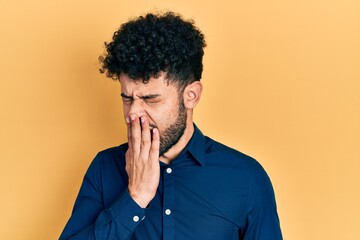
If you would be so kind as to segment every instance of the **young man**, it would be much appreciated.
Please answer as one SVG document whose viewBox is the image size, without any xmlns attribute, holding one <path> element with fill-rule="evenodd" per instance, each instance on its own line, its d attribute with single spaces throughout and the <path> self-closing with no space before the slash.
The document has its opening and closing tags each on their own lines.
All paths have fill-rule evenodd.
<svg viewBox="0 0 360 240">
<path fill-rule="evenodd" d="M 113 37 L 112 42 L 106 44 L 107 54 L 100 59 L 103 65 L 101 71 L 109 77 L 120 81 L 124 112 L 124 117 L 127 123 L 128 143 L 101 152 L 95 157 L 86 174 L 74 207 L 72 215 L 59 239 L 104 239 L 203 240 L 231 240 L 240 239 L 277 240 L 282 239 L 274 194 L 269 178 L 261 166 L 253 159 L 233 149 L 227 147 L 203 135 L 193 122 L 193 110 L 200 99 L 202 90 L 201 82 L 203 49 L 206 45 L 202 34 L 194 25 L 193 21 L 186 21 L 176 14 L 170 12 L 163 14 L 148 14 L 123 24 Z"/>
</svg>

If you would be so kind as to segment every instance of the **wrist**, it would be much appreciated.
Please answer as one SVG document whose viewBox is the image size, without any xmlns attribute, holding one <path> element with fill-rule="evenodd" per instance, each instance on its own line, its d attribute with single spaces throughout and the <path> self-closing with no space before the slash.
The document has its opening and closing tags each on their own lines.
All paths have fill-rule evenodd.
<svg viewBox="0 0 360 240">
<path fill-rule="evenodd" d="M 141 194 L 138 194 L 129 190 L 128 189 L 129 193 L 129 194 L 134 201 L 142 208 L 146 208 L 150 202 L 152 198 L 150 199 L 146 197 Z"/>
</svg>

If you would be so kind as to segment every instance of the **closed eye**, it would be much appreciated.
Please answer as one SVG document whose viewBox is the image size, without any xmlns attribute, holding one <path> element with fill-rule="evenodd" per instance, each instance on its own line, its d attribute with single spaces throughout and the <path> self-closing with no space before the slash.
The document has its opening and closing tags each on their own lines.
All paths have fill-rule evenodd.
<svg viewBox="0 0 360 240">
<path fill-rule="evenodd" d="M 146 103 L 151 104 L 161 102 L 161 99 L 158 97 L 161 95 L 155 94 L 151 95 L 142 96 L 141 99 L 143 99 Z"/>
<path fill-rule="evenodd" d="M 149 95 L 142 96 L 139 98 L 146 100 L 155 99 L 161 95 L 157 94 L 151 94 Z"/>
<path fill-rule="evenodd" d="M 127 94 L 121 93 L 122 101 L 127 103 L 133 101 L 133 97 L 129 96 L 125 95 Z"/>
<path fill-rule="evenodd" d="M 139 98 L 143 100 L 147 103 L 156 103 L 161 101 L 161 99 L 159 99 L 160 94 L 148 94 L 150 95 L 139 96 Z M 128 103 L 132 102 L 135 99 L 131 96 L 129 96 L 124 93 L 121 93 L 121 95 L 123 102 Z"/>
</svg>

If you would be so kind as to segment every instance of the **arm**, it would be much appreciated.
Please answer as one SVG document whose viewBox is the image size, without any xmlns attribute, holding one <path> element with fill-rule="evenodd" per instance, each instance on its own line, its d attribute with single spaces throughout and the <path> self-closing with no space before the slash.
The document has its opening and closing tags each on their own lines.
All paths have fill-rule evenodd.
<svg viewBox="0 0 360 240">
<path fill-rule="evenodd" d="M 157 129 L 153 129 L 152 141 L 149 126 L 149 124 L 145 116 L 140 123 L 140 119 L 136 116 L 132 116 L 131 120 L 127 121 L 128 129 L 129 148 L 126 153 L 126 172 L 128 176 L 128 186 L 125 186 L 120 195 L 109 208 L 105 209 L 103 205 L 102 169 L 102 158 L 98 155 L 94 160 L 85 176 L 83 183 L 76 201 L 72 215 L 59 240 L 71 239 L 78 240 L 93 239 L 102 240 L 115 238 L 122 240 L 129 239 L 136 227 L 141 221 L 145 215 L 144 209 L 155 196 L 159 181 L 160 176 L 159 155 L 159 134 Z"/>
<path fill-rule="evenodd" d="M 129 239 L 129 238 L 136 227 L 144 216 L 144 209 L 137 205 L 130 196 L 125 185 L 123 191 L 108 209 L 104 209 L 102 198 L 101 173 L 101 167 L 103 159 L 101 154 L 98 154 L 90 166 L 85 176 L 72 213 L 71 217 L 68 222 L 61 235 L 59 240 L 72 239 L 76 240 L 95 239 L 114 239 L 114 235 L 119 239 Z M 134 216 L 138 216 L 139 220 L 134 222 Z"/>
<path fill-rule="evenodd" d="M 260 164 L 256 163 L 255 170 L 253 176 L 252 182 L 250 186 L 250 192 L 247 205 L 248 213 L 247 211 L 246 226 L 245 231 L 241 234 L 240 239 L 249 240 L 270 240 L 282 240 L 282 236 L 277 210 L 273 188 L 270 180 L 267 174 Z"/>
</svg>

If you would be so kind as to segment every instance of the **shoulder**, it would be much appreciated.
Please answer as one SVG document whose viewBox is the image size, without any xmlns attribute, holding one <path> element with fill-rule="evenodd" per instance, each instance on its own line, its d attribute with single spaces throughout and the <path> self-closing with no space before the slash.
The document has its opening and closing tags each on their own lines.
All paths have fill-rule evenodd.
<svg viewBox="0 0 360 240">
<path fill-rule="evenodd" d="M 118 146 L 111 147 L 100 151 L 96 154 L 95 158 L 92 161 L 89 167 L 89 170 L 94 169 L 97 171 L 100 169 L 109 168 L 107 167 L 112 167 L 115 165 L 123 165 L 125 161 L 125 154 L 128 147 L 127 143 L 125 143 Z"/>
<path fill-rule="evenodd" d="M 125 143 L 118 146 L 111 147 L 100 151 L 100 152 L 97 153 L 97 157 L 104 158 L 109 158 L 118 157 L 120 155 L 125 154 L 126 151 L 128 147 L 127 143 Z"/>
<path fill-rule="evenodd" d="M 231 147 L 225 145 L 217 141 L 210 138 L 211 137 L 206 137 L 206 147 L 205 152 L 207 160 L 206 161 L 210 164 L 214 164 L 218 163 L 222 165 L 226 165 L 230 167 L 240 168 L 245 169 L 256 172 L 258 171 L 262 172 L 264 170 L 258 161 L 252 157 L 242 152 Z"/>
<path fill-rule="evenodd" d="M 207 138 L 208 144 L 207 152 L 209 156 L 206 161 L 210 164 L 214 166 L 218 167 L 218 169 L 225 168 L 227 173 L 232 172 L 234 176 L 238 176 L 231 179 L 237 183 L 239 182 L 244 183 L 249 187 L 250 193 L 249 198 L 251 199 L 250 203 L 255 205 L 265 201 L 269 201 L 274 203 L 274 194 L 273 189 L 270 178 L 265 170 L 259 162 L 253 158 L 237 150 L 220 143 L 209 138 Z"/>
</svg>

